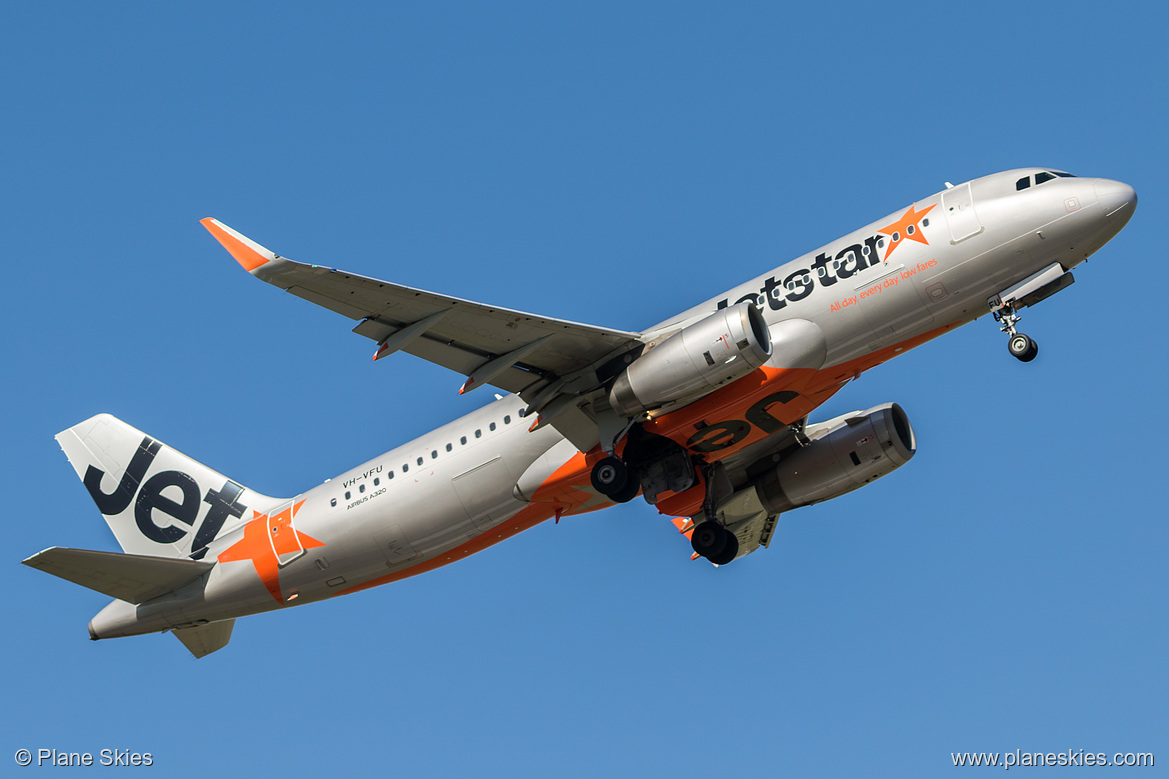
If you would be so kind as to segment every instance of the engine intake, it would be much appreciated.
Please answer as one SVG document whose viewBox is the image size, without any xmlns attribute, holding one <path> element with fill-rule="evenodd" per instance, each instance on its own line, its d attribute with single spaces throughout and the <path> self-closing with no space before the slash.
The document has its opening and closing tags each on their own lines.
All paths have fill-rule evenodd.
<svg viewBox="0 0 1169 779">
<path fill-rule="evenodd" d="M 809 444 L 785 456 L 775 468 L 756 483 L 756 491 L 763 506 L 773 514 L 834 498 L 854 490 L 888 474 L 910 460 L 916 452 L 915 436 L 907 416 L 897 403 L 889 403 L 861 412 L 856 412 L 810 427 L 805 433 L 812 439 Z"/>
<path fill-rule="evenodd" d="M 630 417 L 672 403 L 696 400 L 724 385 L 748 374 L 765 363 L 773 352 L 768 327 L 759 308 L 746 300 L 736 306 L 722 309 L 674 334 L 636 360 L 618 376 L 609 393 L 609 403 L 619 414 Z"/>
</svg>

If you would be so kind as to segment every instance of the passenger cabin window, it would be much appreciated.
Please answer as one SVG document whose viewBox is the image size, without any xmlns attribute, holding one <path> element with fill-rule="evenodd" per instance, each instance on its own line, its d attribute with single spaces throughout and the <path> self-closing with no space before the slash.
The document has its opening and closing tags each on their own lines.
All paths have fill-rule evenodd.
<svg viewBox="0 0 1169 779">
<path fill-rule="evenodd" d="M 422 457 L 418 457 L 417 459 L 417 463 L 419 466 L 423 465 L 424 461 Z"/>
<path fill-rule="evenodd" d="M 480 438 L 481 436 L 481 430 L 477 429 L 474 434 L 475 438 Z"/>
<path fill-rule="evenodd" d="M 1026 176 L 1019 179 L 1016 183 L 1016 187 L 1017 191 L 1021 191 L 1025 189 L 1030 187 L 1031 181 L 1030 176 Z"/>
<path fill-rule="evenodd" d="M 351 498 L 351 492 L 347 490 L 344 494 L 345 499 L 348 500 Z"/>
<path fill-rule="evenodd" d="M 332 507 L 336 507 L 337 503 L 337 499 L 333 497 L 330 501 L 331 508 Z"/>
<path fill-rule="evenodd" d="M 1035 175 L 1036 186 L 1054 179 L 1057 177 L 1053 174 L 1048 172 L 1041 172 Z"/>
<path fill-rule="evenodd" d="M 460 444 L 462 445 L 466 445 L 467 441 L 467 437 L 463 435 L 460 439 Z"/>
<path fill-rule="evenodd" d="M 505 425 L 510 424 L 511 418 L 510 420 L 510 415 L 506 415 L 504 416 L 503 421 Z"/>
<path fill-rule="evenodd" d="M 364 493 L 365 491 L 365 485 L 363 484 L 359 486 L 359 493 Z"/>
<path fill-rule="evenodd" d="M 446 443 L 445 448 L 447 452 L 451 452 L 453 447 L 451 443 Z"/>
<path fill-rule="evenodd" d="M 489 424 L 489 430 L 493 431 L 495 430 L 497 426 L 495 422 L 493 422 Z"/>
<path fill-rule="evenodd" d="M 408 472 L 408 464 L 404 463 L 402 467 L 403 473 Z"/>
<path fill-rule="evenodd" d="M 437 450 L 433 450 L 432 449 L 431 454 L 432 459 L 437 459 L 438 455 L 438 451 Z"/>
<path fill-rule="evenodd" d="M 379 477 L 375 477 L 373 481 L 373 483 L 375 487 L 379 485 L 380 483 L 380 479 Z"/>
</svg>

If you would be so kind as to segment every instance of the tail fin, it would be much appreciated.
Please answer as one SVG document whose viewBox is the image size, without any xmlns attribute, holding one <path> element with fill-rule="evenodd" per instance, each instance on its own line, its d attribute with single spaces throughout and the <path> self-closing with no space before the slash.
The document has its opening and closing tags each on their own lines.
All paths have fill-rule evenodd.
<svg viewBox="0 0 1169 779">
<path fill-rule="evenodd" d="M 99 414 L 55 436 L 125 552 L 139 555 L 202 558 L 208 545 L 219 535 L 251 519 L 250 509 L 266 514 L 285 501 L 265 496 L 246 488 L 108 414 Z"/>
</svg>

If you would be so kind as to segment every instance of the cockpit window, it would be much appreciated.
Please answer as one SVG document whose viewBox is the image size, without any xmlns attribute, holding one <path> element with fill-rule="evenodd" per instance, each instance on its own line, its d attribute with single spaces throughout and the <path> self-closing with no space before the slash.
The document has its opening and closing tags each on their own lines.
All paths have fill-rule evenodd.
<svg viewBox="0 0 1169 779">
<path fill-rule="evenodd" d="M 1056 177 L 1063 177 L 1072 178 L 1076 177 L 1075 175 L 1067 172 L 1056 171 L 1052 171 Z"/>
<path fill-rule="evenodd" d="M 1023 190 L 1029 187 L 1031 183 L 1029 175 L 1019 179 L 1016 183 L 1016 189 L 1019 191 Z"/>
<path fill-rule="evenodd" d="M 1036 186 L 1038 185 L 1054 179 L 1057 177 L 1052 173 L 1046 172 L 1041 172 L 1035 175 Z"/>
</svg>

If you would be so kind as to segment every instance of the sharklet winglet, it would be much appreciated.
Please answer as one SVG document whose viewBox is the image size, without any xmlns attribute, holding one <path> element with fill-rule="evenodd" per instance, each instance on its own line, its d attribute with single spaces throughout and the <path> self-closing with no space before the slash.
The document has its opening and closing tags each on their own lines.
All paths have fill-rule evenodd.
<svg viewBox="0 0 1169 779">
<path fill-rule="evenodd" d="M 239 263 L 246 270 L 253 273 L 259 268 L 268 263 L 277 259 L 277 255 L 264 247 L 215 219 L 209 217 L 199 221 L 211 234 Z"/>
</svg>

